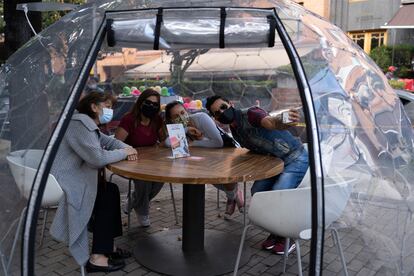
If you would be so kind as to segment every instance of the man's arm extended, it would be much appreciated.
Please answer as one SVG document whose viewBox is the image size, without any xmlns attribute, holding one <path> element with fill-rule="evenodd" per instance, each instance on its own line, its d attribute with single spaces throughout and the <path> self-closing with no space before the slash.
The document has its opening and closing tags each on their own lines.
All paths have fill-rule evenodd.
<svg viewBox="0 0 414 276">
<path fill-rule="evenodd" d="M 294 123 L 299 122 L 300 118 L 300 113 L 296 110 L 293 109 L 289 110 L 289 118 L 291 122 L 285 125 L 282 121 L 282 116 L 281 114 L 277 116 L 267 116 L 262 119 L 260 123 L 262 127 L 271 130 L 283 130 L 289 128 L 293 122 Z"/>
</svg>

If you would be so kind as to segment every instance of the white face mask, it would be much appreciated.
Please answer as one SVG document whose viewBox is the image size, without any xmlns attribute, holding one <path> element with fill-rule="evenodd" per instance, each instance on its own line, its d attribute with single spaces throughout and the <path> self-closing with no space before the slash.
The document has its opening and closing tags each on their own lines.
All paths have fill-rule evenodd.
<svg viewBox="0 0 414 276">
<path fill-rule="evenodd" d="M 100 124 L 104 124 L 108 123 L 112 120 L 113 116 L 113 109 L 104 107 L 102 110 L 102 114 L 100 114 L 99 119 Z"/>
</svg>

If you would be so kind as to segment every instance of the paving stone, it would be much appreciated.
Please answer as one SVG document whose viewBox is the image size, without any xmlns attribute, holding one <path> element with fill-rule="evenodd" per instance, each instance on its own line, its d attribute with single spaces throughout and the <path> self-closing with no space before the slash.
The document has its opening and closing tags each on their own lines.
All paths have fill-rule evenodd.
<svg viewBox="0 0 414 276">
<path fill-rule="evenodd" d="M 343 268 L 341 262 L 337 261 L 334 261 L 330 263 L 326 268 L 327 270 L 332 271 L 336 273 L 340 272 Z"/>
<path fill-rule="evenodd" d="M 348 264 L 347 265 L 348 269 L 350 269 L 354 271 L 360 271 L 364 266 L 366 264 L 356 259 L 354 259 Z"/>
<path fill-rule="evenodd" d="M 375 275 L 375 271 L 370 270 L 366 268 L 362 268 L 357 275 L 358 276 L 370 276 Z"/>
<path fill-rule="evenodd" d="M 347 262 L 349 276 L 374 275 L 382 276 L 395 275 L 396 271 L 394 264 L 387 264 L 384 253 L 373 252 L 366 245 L 372 243 L 365 237 L 361 239 L 361 231 L 350 227 L 341 229 L 339 233 Z M 131 213 L 131 224 L 129 233 L 124 227 L 124 236 L 116 238 L 116 245 L 131 251 L 139 244 L 139 239 L 144 238 L 165 228 L 172 229 L 180 229 L 181 225 L 176 226 L 169 187 L 166 184 L 151 206 L 150 214 L 152 225 L 148 228 L 139 228 L 135 215 Z M 71 256 L 66 246 L 52 239 L 49 233 L 46 233 L 43 247 L 37 250 L 36 261 L 36 271 L 36 275 L 80 275 L 79 267 Z M 266 251 L 261 250 L 261 243 L 269 234 L 258 228 L 250 228 L 247 234 L 246 245 L 251 248 L 252 256 L 247 264 L 239 269 L 239 275 L 247 276 L 260 275 L 264 276 L 275 275 L 283 275 L 283 258 Z M 220 193 L 220 210 L 217 209 L 216 190 L 213 186 L 206 185 L 206 204 L 205 221 L 206 229 L 213 229 L 241 235 L 243 228 L 243 215 L 236 211 L 231 220 L 227 221 L 223 219 L 226 198 L 224 193 Z M 324 245 L 324 254 L 323 275 L 342 275 L 342 265 L 329 232 L 327 230 Z M 135 258 L 128 258 L 124 270 L 108 274 L 100 273 L 94 274 L 94 276 L 105 275 L 160 275 L 146 269 L 136 262 Z M 301 247 L 303 272 L 305 276 L 309 267 L 310 241 L 300 241 Z M 180 223 L 182 218 L 182 185 L 173 185 Z M 286 275 L 297 275 L 297 261 L 296 254 L 292 253 L 288 258 Z M 393 212 L 386 211 L 387 221 L 378 214 L 378 218 L 387 223 L 396 223 Z M 126 200 L 127 185 L 120 184 L 121 199 Z M 54 215 L 53 210 L 48 218 L 47 227 L 49 227 Z M 127 223 L 127 216 L 123 214 L 122 218 L 123 222 Z M 406 267 L 411 270 L 411 265 Z M 120 179 L 120 183 L 126 180 Z"/>
<path fill-rule="evenodd" d="M 265 264 L 260 262 L 253 266 L 251 266 L 253 267 L 246 272 L 253 275 L 260 275 L 264 273 L 268 268 L 269 267 Z"/>
</svg>

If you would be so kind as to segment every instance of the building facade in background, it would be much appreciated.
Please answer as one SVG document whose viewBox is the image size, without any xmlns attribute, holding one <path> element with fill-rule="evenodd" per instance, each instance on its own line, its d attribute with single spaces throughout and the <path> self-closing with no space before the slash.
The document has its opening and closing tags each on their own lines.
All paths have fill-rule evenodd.
<svg viewBox="0 0 414 276">
<path fill-rule="evenodd" d="M 349 34 L 350 38 L 368 53 L 373 49 L 381 45 L 406 44 L 414 44 L 414 25 L 409 28 L 393 28 L 385 29 L 384 27 L 398 12 L 404 5 L 414 5 L 414 0 L 295 0 L 295 2 L 327 19 Z"/>
</svg>

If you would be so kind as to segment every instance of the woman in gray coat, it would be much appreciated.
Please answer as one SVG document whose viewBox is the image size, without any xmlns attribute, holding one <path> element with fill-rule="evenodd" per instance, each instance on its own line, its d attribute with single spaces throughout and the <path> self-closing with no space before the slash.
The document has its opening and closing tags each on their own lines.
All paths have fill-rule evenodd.
<svg viewBox="0 0 414 276">
<path fill-rule="evenodd" d="M 92 92 L 80 100 L 77 108 L 78 112 L 73 115 L 64 138 L 60 146 L 51 171 L 58 181 L 64 193 L 60 201 L 50 232 L 54 238 L 68 244 L 70 252 L 80 265 L 87 263 L 86 267 L 89 272 L 118 270 L 124 266 L 124 262 L 109 257 L 111 252 L 115 250 L 113 243 L 114 233 L 107 233 L 108 229 L 104 227 L 94 227 L 93 234 L 93 245 L 92 254 L 89 259 L 89 252 L 87 226 L 93 211 L 95 213 L 97 206 L 94 207 L 98 192 L 103 190 L 98 188 L 98 171 L 108 164 L 126 159 L 134 160 L 138 157 L 136 150 L 125 144 L 100 132 L 97 125 L 109 122 L 112 118 L 112 96 L 97 92 Z M 94 248 L 107 248 L 111 247 L 108 252 L 94 252 Z M 104 221 L 109 225 L 114 224 L 114 221 Z M 110 237 L 103 240 L 102 237 Z"/>
</svg>

